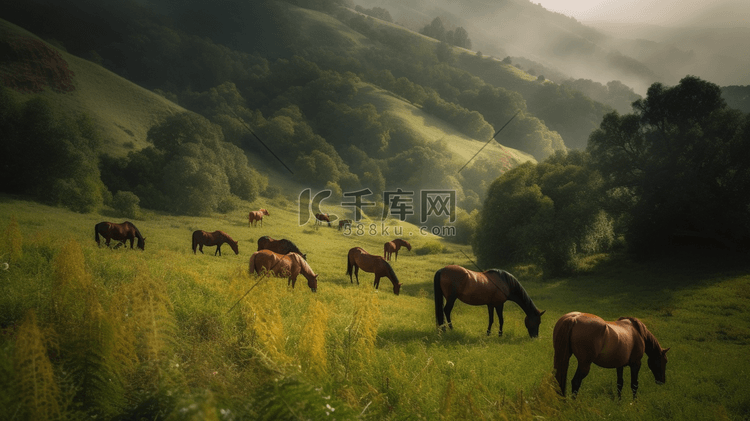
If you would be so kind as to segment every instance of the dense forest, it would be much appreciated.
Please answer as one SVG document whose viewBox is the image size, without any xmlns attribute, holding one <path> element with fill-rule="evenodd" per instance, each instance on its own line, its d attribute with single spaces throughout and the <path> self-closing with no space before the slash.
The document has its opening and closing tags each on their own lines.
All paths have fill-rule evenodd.
<svg viewBox="0 0 750 421">
<path fill-rule="evenodd" d="M 256 142 L 265 138 L 271 150 L 283 151 L 283 163 L 296 181 L 337 193 L 369 187 L 377 196 L 389 188 L 451 187 L 457 190 L 461 215 L 472 215 L 483 228 L 473 240 L 479 250 L 499 232 L 517 239 L 506 244 L 505 260 L 538 259 L 558 270 L 574 270 L 576 256 L 606 250 L 627 240 L 631 246 L 660 244 L 682 231 L 735 245 L 747 235 L 742 209 L 745 203 L 722 189 L 743 192 L 745 168 L 732 148 L 742 148 L 746 131 L 741 114 L 726 105 L 748 112 L 744 87 L 722 88 L 689 76 L 673 89 L 655 83 L 644 100 L 619 80 L 603 84 L 583 79 L 553 82 L 507 57 L 502 60 L 471 51 L 470 32 L 435 17 L 418 35 L 392 23 L 387 9 L 356 7 L 344 1 L 249 2 L 226 0 L 209 4 L 199 0 L 182 3 L 127 1 L 104 5 L 90 0 L 6 2 L 3 16 L 41 36 L 59 48 L 88 59 L 194 112 L 168 118 L 148 130 L 148 147 L 118 157 L 100 154 L 101 138 L 85 115 L 61 116 L 41 99 L 22 102 L 5 90 L 2 94 L 3 131 L 9 134 L 4 155 L 14 157 L 1 170 L 10 181 L 3 189 L 85 212 L 116 205 L 124 209 L 146 208 L 193 215 L 232 211 L 239 201 L 280 194 L 247 158 L 275 162 Z M 531 154 L 540 164 L 526 164 L 499 177 L 515 163 L 492 162 L 480 157 L 464 172 L 449 143 L 426 139 L 384 108 L 375 106 L 365 94 L 379 88 L 443 121 L 470 138 L 487 142 L 517 112 L 517 117 L 502 132 L 500 144 Z M 688 117 L 689 109 L 678 117 L 668 108 L 701 103 L 672 94 L 655 97 L 658 92 L 678 92 L 690 81 L 698 96 L 710 91 L 712 108 L 698 111 L 705 117 Z M 18 170 L 38 148 L 31 139 L 55 143 L 34 166 L 57 169 L 38 179 L 18 177 Z M 662 191 L 677 192 L 677 186 L 688 186 L 683 198 L 664 206 Z M 495 203 L 532 200 L 518 207 L 517 221 Z M 714 205 L 695 208 L 689 198 L 698 184 L 702 199 Z M 700 168 L 710 165 L 714 172 L 691 174 L 700 160 Z M 700 209 L 689 218 L 674 218 L 674 214 Z M 713 126 L 719 117 L 726 119 L 723 132 Z M 67 164 L 51 163 L 56 156 L 65 156 Z M 538 206 L 540 220 L 528 218 Z M 460 241 L 469 242 L 473 235 L 462 235 Z M 7 50 L 15 48 L 11 40 L 5 40 Z M 705 160 L 710 149 L 715 164 Z"/>
</svg>

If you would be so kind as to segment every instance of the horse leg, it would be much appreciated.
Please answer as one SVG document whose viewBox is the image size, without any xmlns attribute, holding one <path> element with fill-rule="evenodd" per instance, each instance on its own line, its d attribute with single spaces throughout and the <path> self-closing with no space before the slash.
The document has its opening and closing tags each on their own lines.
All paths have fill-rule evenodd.
<svg viewBox="0 0 750 421">
<path fill-rule="evenodd" d="M 454 293 L 447 298 L 445 307 L 444 308 L 444 313 L 446 317 L 446 321 L 450 329 L 453 329 L 450 315 L 453 307 L 458 296 Z"/>
<path fill-rule="evenodd" d="M 355 265 L 354 268 L 355 277 L 357 281 L 357 285 L 359 285 L 358 275 L 359 267 Z"/>
<path fill-rule="evenodd" d="M 202 254 L 204 253 L 203 250 L 203 244 L 199 244 L 199 250 Z"/>
<path fill-rule="evenodd" d="M 499 336 L 502 336 L 503 334 L 504 319 L 503 315 L 504 303 L 502 303 L 494 307 L 498 317 L 499 332 Z M 489 332 L 488 330 L 488 334 L 489 336 Z"/>
<path fill-rule="evenodd" d="M 493 323 L 494 315 L 494 307 L 490 304 L 487 305 L 489 316 L 489 321 L 487 331 L 487 336 L 489 336 L 491 332 L 491 327 Z"/>
<path fill-rule="evenodd" d="M 374 284 L 375 289 L 378 289 L 379 285 L 379 281 L 381 277 L 379 275 L 375 275 Z"/>
<path fill-rule="evenodd" d="M 641 362 L 637 360 L 637 362 L 630 364 L 631 380 L 631 387 L 633 394 L 633 399 L 636 399 L 636 397 L 638 386 L 638 379 L 639 371 L 641 366 Z"/>
<path fill-rule="evenodd" d="M 221 244 L 220 244 L 216 246 L 218 247 L 217 248 L 215 252 L 215 257 L 218 253 L 219 256 L 221 256 L 221 252 L 220 250 Z"/>
<path fill-rule="evenodd" d="M 581 385 L 582 381 L 588 374 L 590 370 L 591 362 L 583 363 L 579 360 L 577 369 L 574 376 L 572 380 L 572 393 L 575 398 Z"/>
<path fill-rule="evenodd" d="M 618 399 L 621 399 L 621 393 L 624 383 L 623 375 L 624 367 L 625 366 L 620 366 L 622 367 L 617 367 L 616 372 L 617 370 L 617 393 Z"/>
</svg>

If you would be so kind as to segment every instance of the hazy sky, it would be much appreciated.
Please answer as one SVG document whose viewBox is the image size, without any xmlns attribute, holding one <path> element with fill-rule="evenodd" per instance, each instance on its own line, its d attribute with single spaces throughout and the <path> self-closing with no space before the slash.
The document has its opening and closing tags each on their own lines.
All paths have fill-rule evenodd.
<svg viewBox="0 0 750 421">
<path fill-rule="evenodd" d="M 676 25 L 693 23 L 724 26 L 739 26 L 746 27 L 750 26 L 750 0 L 530 0 L 535 3 L 539 3 L 547 9 L 573 17 L 582 22 L 591 21 L 604 21 L 653 24 L 662 25 Z"/>
</svg>

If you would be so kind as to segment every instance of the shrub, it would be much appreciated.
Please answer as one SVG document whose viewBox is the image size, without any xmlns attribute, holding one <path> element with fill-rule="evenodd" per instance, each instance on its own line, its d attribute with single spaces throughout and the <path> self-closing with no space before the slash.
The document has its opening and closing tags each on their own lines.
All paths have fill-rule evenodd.
<svg viewBox="0 0 750 421">
<path fill-rule="evenodd" d="M 115 210 L 121 212 L 124 217 L 131 218 L 137 218 L 140 212 L 140 208 L 139 206 L 140 200 L 137 195 L 129 191 L 118 191 L 113 198 L 113 206 Z"/>
<path fill-rule="evenodd" d="M 445 247 L 438 241 L 433 240 L 427 242 L 419 247 L 415 248 L 415 254 L 420 256 L 424 255 L 433 254 L 443 253 L 445 251 Z"/>
</svg>

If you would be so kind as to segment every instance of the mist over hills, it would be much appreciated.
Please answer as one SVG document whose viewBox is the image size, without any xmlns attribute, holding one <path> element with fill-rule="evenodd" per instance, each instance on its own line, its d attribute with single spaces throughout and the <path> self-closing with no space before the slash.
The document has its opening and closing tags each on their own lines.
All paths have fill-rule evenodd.
<svg viewBox="0 0 750 421">
<path fill-rule="evenodd" d="M 297 181 L 340 192 L 369 186 L 379 193 L 397 180 L 405 187 L 436 185 L 456 187 L 466 211 L 480 208 L 488 183 L 511 167 L 528 160 L 541 160 L 562 150 L 585 148 L 589 135 L 612 108 L 626 114 L 638 96 L 624 80 L 655 82 L 659 78 L 647 65 L 620 52 L 601 47 L 608 37 L 573 19 L 521 0 L 495 2 L 368 2 L 387 6 L 396 18 L 381 20 L 353 10 L 354 4 L 335 1 L 203 1 L 138 0 L 103 4 L 94 0 L 36 1 L 9 1 L 0 6 L 3 17 L 45 39 L 63 52 L 87 59 L 177 105 L 205 118 L 149 119 L 123 139 L 120 126 L 108 124 L 119 136 L 105 136 L 104 149 L 122 170 L 142 159 L 153 165 L 163 165 L 140 151 L 159 147 L 151 131 L 188 133 L 184 125 L 195 125 L 215 144 L 229 143 L 243 150 L 250 162 L 262 169 L 275 160 L 258 146 L 248 127 L 278 150 L 284 150 Z M 473 45 L 467 50 L 418 33 L 421 25 L 442 16 L 449 31 L 465 25 Z M 140 190 L 139 195 L 154 197 L 158 184 L 111 175 L 101 167 L 110 190 Z M 516 114 L 513 122 L 462 175 L 456 172 L 500 127 Z M 597 72 L 602 81 L 568 78 L 576 68 Z M 245 197 L 255 197 L 266 188 L 262 180 L 243 189 Z M 98 93 L 114 103 L 129 101 L 127 91 L 114 94 Z M 77 79 L 93 77 L 89 71 L 78 71 Z M 743 102 L 742 87 L 731 94 Z M 622 77 L 608 81 L 611 72 Z M 209 146 L 195 139 L 201 149 Z M 94 118 L 107 119 L 91 111 Z"/>
<path fill-rule="evenodd" d="M 733 26 L 726 23 L 727 11 L 741 14 L 734 18 L 740 23 L 748 8 L 745 2 L 723 2 L 685 15 L 679 26 L 669 27 L 641 24 L 637 22 L 582 22 L 560 13 L 550 11 L 538 4 L 526 0 L 478 1 L 370 0 L 357 0 L 358 4 L 383 7 L 391 11 L 395 21 L 413 29 L 421 28 L 437 15 L 454 25 L 466 28 L 471 36 L 474 49 L 497 57 L 515 56 L 534 61 L 574 79 L 591 79 L 600 83 L 617 80 L 633 88 L 641 95 L 645 94 L 646 88 L 655 82 L 674 84 L 687 74 L 693 74 L 722 85 L 750 85 L 750 59 L 741 53 L 743 44 L 750 38 L 747 22 Z"/>
</svg>

